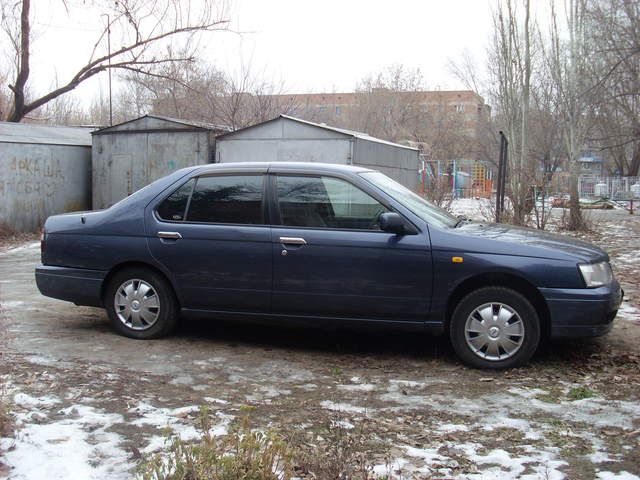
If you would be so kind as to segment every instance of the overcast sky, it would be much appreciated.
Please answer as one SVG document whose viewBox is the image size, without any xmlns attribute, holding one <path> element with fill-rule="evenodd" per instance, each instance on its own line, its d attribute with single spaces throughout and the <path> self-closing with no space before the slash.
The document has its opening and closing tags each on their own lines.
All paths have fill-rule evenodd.
<svg viewBox="0 0 640 480">
<path fill-rule="evenodd" d="M 199 55 L 224 69 L 237 71 L 242 63 L 251 64 L 254 71 L 276 81 L 283 81 L 290 92 L 349 91 L 365 76 L 392 64 L 403 64 L 409 68 L 421 68 L 428 88 L 458 89 L 461 85 L 448 70 L 448 62 L 467 50 L 481 62 L 484 58 L 491 27 L 491 0 L 231 0 L 231 27 L 241 34 L 221 32 L 209 35 L 202 41 Z M 34 90 L 43 90 L 55 82 L 56 75 L 60 82 L 65 81 L 88 57 L 103 19 L 89 9 L 79 11 L 74 8 L 71 20 L 59 0 L 39 0 L 34 2 L 36 37 L 33 54 L 32 77 Z M 81 87 L 76 94 L 86 101 L 102 89 L 106 93 L 106 73 L 98 80 Z"/>
</svg>

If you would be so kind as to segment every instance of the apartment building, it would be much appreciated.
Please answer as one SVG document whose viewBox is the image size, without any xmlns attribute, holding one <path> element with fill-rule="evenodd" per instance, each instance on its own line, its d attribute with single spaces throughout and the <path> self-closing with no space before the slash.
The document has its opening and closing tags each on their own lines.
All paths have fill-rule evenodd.
<svg viewBox="0 0 640 480">
<path fill-rule="evenodd" d="M 354 116 L 363 114 L 363 110 L 372 102 L 377 102 L 380 106 L 388 102 L 388 107 L 401 106 L 410 106 L 423 115 L 425 123 L 436 114 L 450 114 L 462 121 L 470 133 L 476 134 L 480 124 L 490 116 L 490 108 L 479 94 L 469 90 L 465 91 L 417 91 L 397 92 L 384 89 L 375 89 L 367 92 L 289 94 L 275 95 L 278 104 L 282 107 L 283 113 L 294 115 L 313 121 L 321 121 L 332 124 L 353 128 Z"/>
</svg>

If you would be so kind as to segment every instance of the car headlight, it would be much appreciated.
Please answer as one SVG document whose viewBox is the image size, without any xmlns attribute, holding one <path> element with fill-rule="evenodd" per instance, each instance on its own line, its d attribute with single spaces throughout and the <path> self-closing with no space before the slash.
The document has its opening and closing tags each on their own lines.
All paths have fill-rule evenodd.
<svg viewBox="0 0 640 480">
<path fill-rule="evenodd" d="M 611 283 L 613 279 L 613 275 L 610 264 L 607 262 L 598 262 L 600 263 L 588 264 L 579 264 L 578 266 L 582 275 L 586 285 L 588 288 L 599 287 Z"/>
</svg>

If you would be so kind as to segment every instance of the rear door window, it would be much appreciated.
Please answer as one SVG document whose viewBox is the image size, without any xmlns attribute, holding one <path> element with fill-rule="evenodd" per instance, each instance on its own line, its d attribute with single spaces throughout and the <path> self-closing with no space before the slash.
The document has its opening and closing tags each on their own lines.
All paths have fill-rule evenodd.
<svg viewBox="0 0 640 480">
<path fill-rule="evenodd" d="M 264 224 L 263 203 L 264 175 L 221 175 L 199 177 L 196 183 L 188 209 L 186 220 L 190 222 L 244 224 Z"/>
</svg>

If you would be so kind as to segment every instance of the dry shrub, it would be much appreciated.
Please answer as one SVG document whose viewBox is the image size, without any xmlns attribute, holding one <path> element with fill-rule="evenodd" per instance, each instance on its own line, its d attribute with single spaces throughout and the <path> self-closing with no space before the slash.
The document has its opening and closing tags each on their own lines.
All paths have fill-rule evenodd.
<svg viewBox="0 0 640 480">
<path fill-rule="evenodd" d="M 8 240 L 16 237 L 17 233 L 9 224 L 4 221 L 0 220 L 0 240 Z"/>
<path fill-rule="evenodd" d="M 489 223 L 495 222 L 496 216 L 496 200 L 493 196 L 488 202 L 483 202 L 479 209 L 479 212 L 483 220 Z M 503 212 L 501 214 L 501 223 L 508 224 L 513 224 L 514 216 L 514 212 L 511 203 L 508 199 L 505 199 L 505 203 Z"/>
<path fill-rule="evenodd" d="M 439 177 L 427 177 L 425 180 L 425 188 L 424 193 L 420 193 L 436 206 L 449 210 L 453 200 L 451 192 L 451 188 L 448 183 L 447 177 L 437 176 Z"/>
<path fill-rule="evenodd" d="M 591 217 L 585 209 L 581 209 L 581 221 L 580 225 L 576 228 L 571 228 L 571 221 L 570 209 L 566 208 L 562 208 L 560 216 L 557 220 L 557 229 L 560 231 L 573 231 L 587 233 L 593 231 L 593 222 Z"/>
<path fill-rule="evenodd" d="M 248 417 L 243 420 L 238 429 L 224 436 L 218 437 L 211 435 L 211 422 L 207 409 L 202 409 L 200 416 L 200 429 L 203 435 L 198 443 L 188 443 L 171 433 L 167 440 L 169 444 L 167 451 L 156 454 L 141 464 L 139 473 L 142 480 L 289 480 L 293 469 L 291 460 L 292 456 L 288 444 L 280 437 L 273 433 L 256 431 L 250 428 Z"/>
<path fill-rule="evenodd" d="M 248 416 L 241 421 L 239 426 L 224 436 L 216 437 L 210 434 L 211 425 L 208 410 L 202 409 L 199 428 L 203 436 L 195 443 L 185 442 L 172 432 L 167 435 L 167 448 L 145 460 L 139 465 L 139 479 L 144 480 L 288 480 L 292 478 L 302 478 L 310 480 L 369 480 L 373 478 L 374 452 L 379 448 L 372 440 L 372 432 L 366 432 L 366 424 L 355 427 L 334 419 L 318 432 L 313 443 L 298 439 L 286 440 L 284 436 L 271 432 L 251 430 Z"/>
<path fill-rule="evenodd" d="M 297 474 L 306 478 L 321 480 L 367 480 L 373 478 L 373 468 L 375 464 L 373 452 L 376 448 L 371 439 L 373 432 L 367 432 L 365 422 L 354 427 L 346 426 L 344 422 L 333 419 L 319 433 L 320 441 L 316 444 L 301 444 L 296 453 L 297 465 Z"/>
</svg>

